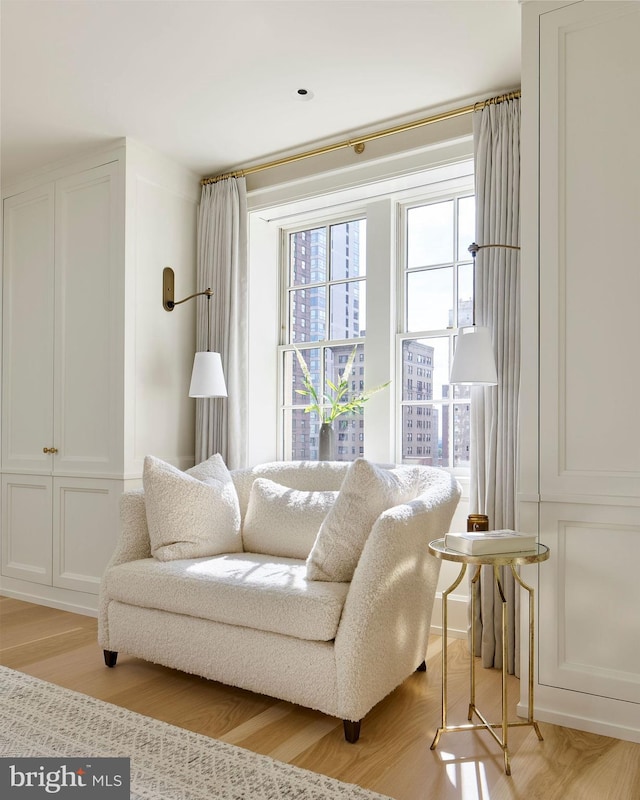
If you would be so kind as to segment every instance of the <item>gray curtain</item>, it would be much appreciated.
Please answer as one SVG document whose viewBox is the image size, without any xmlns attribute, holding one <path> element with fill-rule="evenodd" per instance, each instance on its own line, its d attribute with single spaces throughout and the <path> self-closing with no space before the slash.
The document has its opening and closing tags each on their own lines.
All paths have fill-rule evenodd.
<svg viewBox="0 0 640 800">
<path fill-rule="evenodd" d="M 229 469 L 246 467 L 247 451 L 247 367 L 248 357 L 247 312 L 248 299 L 246 207 L 246 188 L 244 178 L 231 178 L 203 186 L 198 221 L 197 248 L 197 292 L 210 288 L 214 291 L 213 299 L 198 298 L 197 327 L 197 347 L 198 351 L 210 349 L 220 353 L 227 386 L 228 399 L 196 399 L 196 463 L 201 462 L 216 452 L 221 454 Z M 211 302 L 211 343 L 207 342 L 207 306 Z"/>
<path fill-rule="evenodd" d="M 520 342 L 519 251 L 500 248 L 479 250 L 476 259 L 476 322 L 491 330 L 498 375 L 498 386 L 472 388 L 470 512 L 488 514 L 490 529 L 515 528 L 516 512 L 516 478 L 518 447 L 518 398 L 520 374 Z M 520 139 L 520 99 L 485 106 L 473 114 L 476 197 L 476 240 L 479 245 L 493 243 L 519 245 Z M 502 668 L 501 601 L 494 584 L 492 568 L 483 566 L 480 581 L 476 586 L 475 655 L 481 656 L 483 666 Z M 508 603 L 508 672 L 519 674 L 518 594 L 510 570 L 502 568 L 502 583 Z"/>
</svg>

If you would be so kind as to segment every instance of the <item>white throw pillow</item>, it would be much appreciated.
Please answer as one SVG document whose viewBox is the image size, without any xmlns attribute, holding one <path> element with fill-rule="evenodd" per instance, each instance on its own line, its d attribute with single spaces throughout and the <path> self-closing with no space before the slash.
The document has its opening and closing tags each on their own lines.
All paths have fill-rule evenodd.
<svg viewBox="0 0 640 800">
<path fill-rule="evenodd" d="M 265 478 L 256 478 L 252 485 L 246 514 L 242 530 L 242 538 L 245 551 L 284 557 L 303 559 L 308 557 L 321 525 L 335 501 L 339 491 L 302 491 L 292 489 Z"/>
<path fill-rule="evenodd" d="M 160 561 L 200 557 L 242 551 L 240 528 L 241 523 L 238 499 L 231 476 L 221 456 L 216 453 L 206 461 L 184 472 L 153 456 L 147 456 L 144 461 L 143 478 L 146 512 L 152 555 Z"/>
<path fill-rule="evenodd" d="M 347 472 L 335 503 L 322 524 L 316 540 L 307 560 L 307 578 L 311 580 L 336 581 L 342 582 L 351 580 L 369 534 L 377 518 L 386 510 L 414 498 L 418 489 L 419 471 L 411 467 L 392 470 L 383 469 L 360 457 L 352 463 Z"/>
</svg>

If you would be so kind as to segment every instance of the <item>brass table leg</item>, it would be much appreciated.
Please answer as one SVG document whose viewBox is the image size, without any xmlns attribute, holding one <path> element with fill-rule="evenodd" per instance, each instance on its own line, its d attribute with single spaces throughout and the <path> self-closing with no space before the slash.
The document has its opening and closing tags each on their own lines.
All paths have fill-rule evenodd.
<svg viewBox="0 0 640 800">
<path fill-rule="evenodd" d="M 470 644 L 471 650 L 470 673 L 470 689 L 469 694 L 470 700 L 468 712 L 468 720 L 471 721 L 475 708 L 475 636 L 476 632 L 475 619 L 476 595 L 481 572 L 481 565 L 478 565 L 471 581 L 471 640 Z"/>
<path fill-rule="evenodd" d="M 535 627 L 534 614 L 535 605 L 534 598 L 534 589 L 525 583 L 521 578 L 512 563 L 511 570 L 514 578 L 520 586 L 528 592 L 529 600 L 529 653 L 528 686 L 528 700 L 527 723 L 533 727 L 539 741 L 544 741 L 537 723 L 533 718 L 534 708 L 534 631 Z"/>
<path fill-rule="evenodd" d="M 447 640 L 448 620 L 447 605 L 448 597 L 460 584 L 466 572 L 467 564 L 463 563 L 457 578 L 453 584 L 446 590 L 442 593 L 442 685 L 441 708 L 441 725 L 437 730 L 430 748 L 431 750 L 435 749 L 442 733 L 447 727 Z"/>
<path fill-rule="evenodd" d="M 494 581 L 500 595 L 501 603 L 502 645 L 502 727 L 502 739 L 501 746 L 503 750 L 505 771 L 507 775 L 511 775 L 510 760 L 510 755 L 508 749 L 507 686 L 507 664 L 508 652 L 507 629 L 507 602 L 504 593 L 500 576 L 499 567 L 494 565 L 493 569 L 494 575 Z"/>
</svg>

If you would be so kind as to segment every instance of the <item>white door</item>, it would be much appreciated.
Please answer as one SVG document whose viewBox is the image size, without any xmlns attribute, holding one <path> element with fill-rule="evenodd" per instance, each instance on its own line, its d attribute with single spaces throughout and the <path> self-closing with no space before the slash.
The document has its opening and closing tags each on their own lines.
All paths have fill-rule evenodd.
<svg viewBox="0 0 640 800">
<path fill-rule="evenodd" d="M 123 294 L 120 283 L 123 266 L 119 261 L 118 234 L 122 221 L 118 218 L 117 164 L 108 164 L 59 180 L 56 184 L 55 335 L 53 440 L 58 451 L 53 460 L 54 474 L 80 474 L 113 473 L 117 471 L 118 452 L 123 448 L 116 431 L 122 427 L 118 410 L 123 405 L 117 393 L 121 380 L 122 348 L 117 346 L 123 337 L 117 333 Z"/>
<path fill-rule="evenodd" d="M 47 185 L 6 199 L 4 203 L 3 327 L 2 470 L 7 471 L 28 470 L 38 472 L 50 471 L 52 458 L 42 450 L 53 446 L 53 346 L 54 260 L 54 185 Z"/>
</svg>

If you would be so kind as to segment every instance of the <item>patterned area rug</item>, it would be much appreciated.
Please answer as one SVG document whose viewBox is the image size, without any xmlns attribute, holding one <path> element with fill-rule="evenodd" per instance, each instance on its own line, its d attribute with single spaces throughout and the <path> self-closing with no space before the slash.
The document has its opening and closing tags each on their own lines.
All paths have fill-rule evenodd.
<svg viewBox="0 0 640 800">
<path fill-rule="evenodd" d="M 131 759 L 131 800 L 282 800 L 389 800 L 381 795 L 206 737 L 0 666 L 0 756 L 79 757 L 127 757 Z"/>
</svg>

